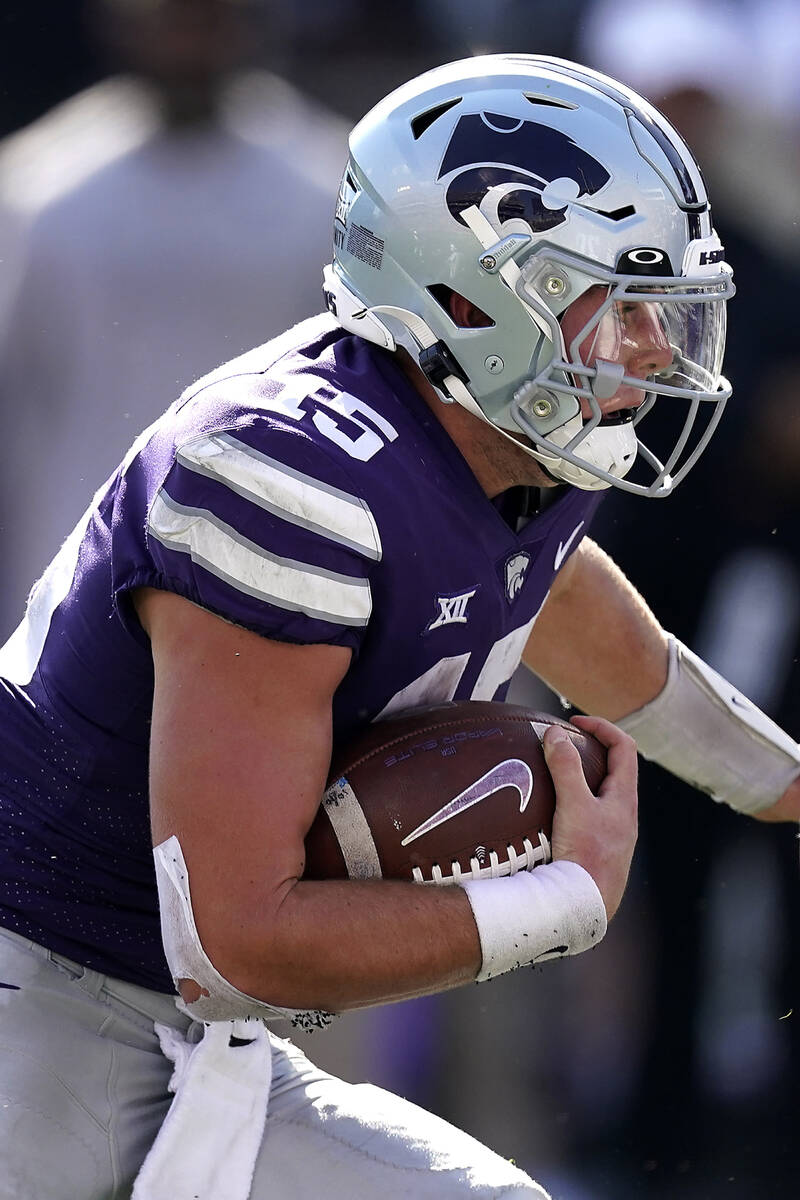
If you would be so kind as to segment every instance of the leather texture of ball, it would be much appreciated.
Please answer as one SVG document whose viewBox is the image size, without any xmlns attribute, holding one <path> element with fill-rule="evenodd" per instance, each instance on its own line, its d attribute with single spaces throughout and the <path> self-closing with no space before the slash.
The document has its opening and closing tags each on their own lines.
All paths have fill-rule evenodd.
<svg viewBox="0 0 800 1200">
<path fill-rule="evenodd" d="M 331 773 L 322 804 L 306 839 L 305 879 L 402 879 L 428 883 L 448 883 L 506 875 L 549 861 L 555 793 L 540 741 L 547 725 L 563 726 L 580 752 L 588 787 L 595 793 L 606 774 L 606 750 L 595 738 L 559 717 L 500 702 L 466 701 L 414 708 L 367 727 L 340 753 L 334 753 Z"/>
</svg>

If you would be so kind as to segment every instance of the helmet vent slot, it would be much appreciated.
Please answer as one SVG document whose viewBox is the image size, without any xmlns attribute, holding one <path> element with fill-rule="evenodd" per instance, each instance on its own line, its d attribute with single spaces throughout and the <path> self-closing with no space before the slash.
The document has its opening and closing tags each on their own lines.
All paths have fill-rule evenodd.
<svg viewBox="0 0 800 1200">
<path fill-rule="evenodd" d="M 609 210 L 593 209 L 597 214 L 615 222 L 624 220 L 636 214 L 636 208 L 632 205 L 626 205 L 617 209 L 608 211 Z"/>
<path fill-rule="evenodd" d="M 557 99 L 529 93 L 523 93 L 525 99 L 532 104 L 572 110 L 578 109 L 578 105 L 561 99 Z"/>
<path fill-rule="evenodd" d="M 461 101 L 462 97 L 460 96 L 436 106 L 413 118 L 410 123 L 413 136 L 417 141 L 420 137 L 436 120 Z"/>
</svg>

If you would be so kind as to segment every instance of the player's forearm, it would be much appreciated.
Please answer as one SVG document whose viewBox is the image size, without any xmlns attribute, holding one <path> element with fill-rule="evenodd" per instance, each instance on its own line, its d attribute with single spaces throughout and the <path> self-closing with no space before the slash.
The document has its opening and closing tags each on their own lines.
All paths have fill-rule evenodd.
<svg viewBox="0 0 800 1200">
<path fill-rule="evenodd" d="M 650 700 L 663 688 L 667 674 L 667 637 L 649 607 L 612 560 L 591 539 L 585 539 L 571 561 L 569 571 L 556 583 L 527 644 L 522 660 L 554 689 L 582 710 L 617 720 Z"/>
<path fill-rule="evenodd" d="M 393 881 L 347 881 L 299 882 L 289 889 L 269 922 L 255 920 L 223 944 L 212 941 L 205 947 L 217 969 L 240 990 L 276 1006 L 340 1011 L 440 991 L 475 979 L 482 961 L 477 929 L 465 891 L 458 887 L 437 888 Z"/>
<path fill-rule="evenodd" d="M 435 992 L 476 979 L 487 979 L 522 966 L 582 952 L 599 943 L 622 895 L 636 838 L 636 762 L 634 741 L 606 721 L 580 718 L 607 749 L 607 773 L 596 796 L 587 784 L 578 750 L 559 724 L 547 728 L 542 744 L 557 796 L 551 842 L 554 861 L 501 878 L 469 878 L 462 886 L 434 886 L 398 881 L 303 881 L 298 871 L 280 870 L 280 847 L 265 855 L 272 872 L 245 866 L 247 842 L 242 842 L 237 867 L 219 875 L 221 828 L 214 840 L 201 839 L 189 850 L 174 833 L 154 847 L 163 943 L 170 974 L 194 1017 L 211 1021 L 263 1015 L 314 1016 L 309 1010 L 340 1010 Z M 293 848 L 282 859 L 289 864 L 297 855 Z"/>
</svg>

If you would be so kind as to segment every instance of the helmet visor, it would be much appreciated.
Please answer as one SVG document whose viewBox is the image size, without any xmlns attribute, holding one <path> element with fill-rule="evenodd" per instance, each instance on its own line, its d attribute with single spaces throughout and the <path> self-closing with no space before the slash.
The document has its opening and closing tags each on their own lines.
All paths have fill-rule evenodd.
<svg viewBox="0 0 800 1200">
<path fill-rule="evenodd" d="M 582 406 L 586 417 L 596 410 L 592 401 L 599 401 L 603 415 L 622 407 L 640 408 L 648 393 L 714 400 L 719 398 L 726 326 L 726 285 L 721 281 L 709 287 L 641 284 L 594 285 L 564 311 L 560 320 L 564 358 L 554 357 L 549 370 L 562 371 L 574 380 L 573 394 L 590 403 Z"/>
</svg>

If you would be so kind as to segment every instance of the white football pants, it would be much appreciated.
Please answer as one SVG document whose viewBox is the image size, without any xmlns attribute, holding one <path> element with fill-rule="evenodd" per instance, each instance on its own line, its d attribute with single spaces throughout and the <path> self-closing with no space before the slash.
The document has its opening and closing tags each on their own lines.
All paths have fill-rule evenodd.
<svg viewBox="0 0 800 1200">
<path fill-rule="evenodd" d="M 186 1032 L 193 1023 L 175 1009 L 172 997 L 90 971 L 5 929 L 0 934 L 0 1200 L 128 1200 L 136 1176 L 172 1100 L 167 1088 L 173 1066 L 162 1053 L 153 1026 L 156 1020 Z M 424 1200 L 525 1196 L 547 1200 L 546 1193 L 519 1169 L 435 1116 L 373 1085 L 350 1085 L 317 1069 L 294 1045 L 272 1036 L 273 1074 L 267 1120 L 250 1200 L 353 1200 L 357 1197 Z"/>
</svg>

